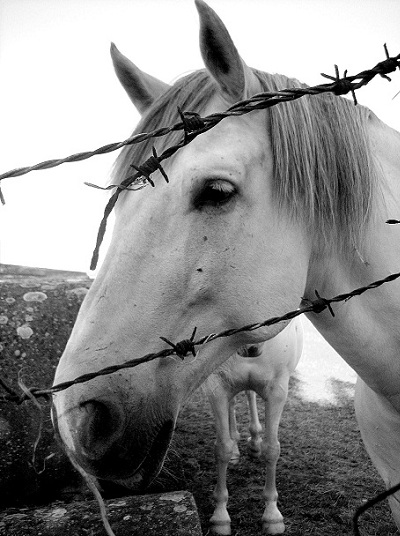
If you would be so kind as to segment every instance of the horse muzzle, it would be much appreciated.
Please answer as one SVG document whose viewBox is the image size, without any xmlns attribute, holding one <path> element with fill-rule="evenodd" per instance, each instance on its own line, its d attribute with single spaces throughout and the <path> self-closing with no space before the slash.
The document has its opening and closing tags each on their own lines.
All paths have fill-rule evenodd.
<svg viewBox="0 0 400 536">
<path fill-rule="evenodd" d="M 99 479 L 112 481 L 130 488 L 138 490 L 147 487 L 157 475 L 161 469 L 174 431 L 175 419 L 169 418 L 152 422 L 145 418 L 146 411 L 135 419 L 135 411 L 128 416 L 121 405 L 114 401 L 92 399 L 81 403 L 77 406 L 62 412 L 57 413 L 55 404 L 52 409 L 54 425 L 69 457 L 86 472 Z"/>
</svg>

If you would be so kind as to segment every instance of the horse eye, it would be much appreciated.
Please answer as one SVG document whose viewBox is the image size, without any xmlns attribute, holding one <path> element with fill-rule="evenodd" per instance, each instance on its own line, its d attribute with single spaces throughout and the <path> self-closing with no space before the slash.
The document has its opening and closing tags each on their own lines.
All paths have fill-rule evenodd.
<svg viewBox="0 0 400 536">
<path fill-rule="evenodd" d="M 194 206 L 198 209 L 208 206 L 215 207 L 219 207 L 228 203 L 235 195 L 237 191 L 233 184 L 223 180 L 213 180 L 207 182 L 201 190 L 196 194 L 194 201 Z"/>
</svg>

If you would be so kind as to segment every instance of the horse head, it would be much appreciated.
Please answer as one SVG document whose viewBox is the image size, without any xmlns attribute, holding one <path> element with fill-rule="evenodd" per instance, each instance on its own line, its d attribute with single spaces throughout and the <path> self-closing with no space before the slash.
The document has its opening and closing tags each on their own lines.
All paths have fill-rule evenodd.
<svg viewBox="0 0 400 536">
<path fill-rule="evenodd" d="M 241 117 L 228 118 L 181 149 L 164 165 L 170 179 L 168 185 L 157 171 L 153 176 L 155 188 L 148 186 L 139 192 L 122 191 L 116 207 L 116 221 L 110 246 L 99 273 L 83 303 L 74 328 L 56 372 L 55 384 L 165 348 L 162 336 L 175 343 L 187 339 L 195 326 L 199 336 L 245 325 L 298 307 L 305 288 L 311 245 L 306 231 L 276 200 L 274 182 L 274 162 L 266 111 L 255 111 Z M 215 370 L 238 349 L 248 344 L 257 344 L 273 337 L 285 327 L 285 323 L 217 339 L 197 349 L 196 355 L 181 359 L 175 356 L 158 359 L 74 385 L 54 395 L 53 420 L 71 460 L 94 477 L 111 480 L 135 489 L 144 487 L 159 473 L 171 439 L 179 411 L 186 398 Z M 230 104 L 263 90 L 258 73 L 245 64 L 221 20 L 202 0 L 196 0 L 200 21 L 200 48 L 206 69 L 187 76 L 171 87 L 140 70 L 112 45 L 111 53 L 117 75 L 132 101 L 143 116 L 137 131 L 148 130 L 180 118 L 176 107 L 203 114 L 224 111 Z M 141 148 L 130 147 L 123 150 L 116 164 L 116 176 L 121 182 L 130 171 L 130 165 L 150 156 L 151 145 L 145 143 Z M 156 142 L 157 149 L 176 139 L 176 133 Z"/>
</svg>

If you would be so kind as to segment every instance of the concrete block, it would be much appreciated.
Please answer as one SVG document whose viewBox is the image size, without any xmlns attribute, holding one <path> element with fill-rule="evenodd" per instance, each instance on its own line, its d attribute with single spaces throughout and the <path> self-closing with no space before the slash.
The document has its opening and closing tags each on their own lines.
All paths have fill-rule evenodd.
<svg viewBox="0 0 400 536">
<path fill-rule="evenodd" d="M 202 536 L 201 528 L 196 506 L 192 495 L 185 491 L 181 491 L 154 495 L 133 496 L 105 501 L 107 506 L 109 522 L 116 536 Z M 102 523 L 97 502 L 93 501 L 75 502 L 69 504 L 57 503 L 45 507 L 34 509 L 23 508 L 19 509 L 8 509 L 0 514 L 0 536 L 105 536 L 106 532 Z"/>
</svg>

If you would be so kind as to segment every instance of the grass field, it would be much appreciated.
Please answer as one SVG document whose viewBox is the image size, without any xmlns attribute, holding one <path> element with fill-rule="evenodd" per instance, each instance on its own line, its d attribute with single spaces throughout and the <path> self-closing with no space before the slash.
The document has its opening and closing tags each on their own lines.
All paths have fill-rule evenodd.
<svg viewBox="0 0 400 536">
<path fill-rule="evenodd" d="M 291 381 L 289 398 L 282 418 L 280 431 L 281 457 L 278 466 L 279 507 L 285 519 L 286 535 L 317 536 L 352 535 L 352 517 L 357 507 L 385 488 L 367 456 L 360 437 L 353 408 L 354 374 L 346 378 L 347 370 L 342 371 L 340 362 L 335 361 L 325 343 L 315 339 L 316 335 L 311 331 L 306 334 L 306 349 L 304 359 Z M 204 534 L 209 532 L 208 520 L 213 511 L 212 494 L 215 478 L 213 421 L 207 401 L 201 392 L 196 392 L 180 414 L 174 447 L 167 468 L 175 466 L 174 459 L 180 461 L 186 488 L 193 493 L 198 507 Z M 261 533 L 263 470 L 263 461 L 248 458 L 246 449 L 247 427 L 247 399 L 242 393 L 238 401 L 238 419 L 240 424 L 242 461 L 239 465 L 230 468 L 228 476 L 229 502 L 228 507 L 232 520 L 232 534 L 238 536 L 251 536 Z M 360 521 L 361 534 L 367 536 L 391 536 L 398 535 L 386 501 L 364 514 Z M 315 367 L 315 356 L 309 355 L 318 349 L 321 360 Z M 258 409 L 262 421 L 263 415 L 261 402 Z M 325 376 L 325 385 L 321 380 Z"/>
</svg>

